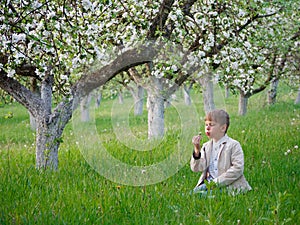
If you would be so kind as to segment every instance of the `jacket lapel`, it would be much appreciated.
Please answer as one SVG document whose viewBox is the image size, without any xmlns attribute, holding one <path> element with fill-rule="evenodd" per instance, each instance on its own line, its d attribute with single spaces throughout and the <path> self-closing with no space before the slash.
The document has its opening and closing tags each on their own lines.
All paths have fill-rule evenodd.
<svg viewBox="0 0 300 225">
<path fill-rule="evenodd" d="M 221 144 L 221 145 L 218 155 L 218 160 L 224 148 L 228 141 L 228 138 L 226 138 Z"/>
</svg>

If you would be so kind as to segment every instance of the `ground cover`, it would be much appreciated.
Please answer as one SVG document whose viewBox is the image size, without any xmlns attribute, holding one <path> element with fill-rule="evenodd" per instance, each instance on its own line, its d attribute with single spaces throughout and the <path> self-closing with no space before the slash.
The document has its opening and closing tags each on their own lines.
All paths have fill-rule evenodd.
<svg viewBox="0 0 300 225">
<path fill-rule="evenodd" d="M 34 134 L 29 125 L 29 117 L 25 109 L 16 103 L 0 107 L 0 224 L 188 224 L 300 224 L 299 202 L 300 198 L 300 151 L 299 147 L 300 139 L 299 135 L 300 127 L 300 107 L 293 104 L 292 100 L 288 98 L 281 98 L 278 103 L 273 106 L 261 105 L 263 97 L 259 96 L 250 101 L 248 114 L 242 117 L 237 115 L 237 98 L 232 96 L 224 103 L 232 118 L 228 134 L 242 143 L 245 156 L 245 176 L 253 188 L 250 193 L 233 196 L 226 194 L 217 194 L 213 198 L 190 195 L 190 191 L 197 181 L 199 175 L 190 171 L 188 162 L 175 174 L 162 182 L 145 186 L 130 186 L 111 181 L 100 175 L 85 159 L 77 144 L 72 123 L 69 124 L 64 133 L 59 155 L 59 169 L 55 171 L 39 171 L 35 169 L 35 161 Z M 171 107 L 166 109 L 166 125 L 168 132 L 165 139 L 151 151 L 135 151 L 121 144 L 114 133 L 110 114 L 111 100 L 104 100 L 95 113 L 96 117 L 95 124 L 103 145 L 111 155 L 129 164 L 137 166 L 159 162 L 173 152 L 176 147 L 176 141 L 181 134 L 177 125 L 180 118 L 177 111 Z M 146 138 L 147 116 L 145 112 L 141 117 L 135 117 L 130 113 L 129 118 L 130 126 L 135 134 L 141 138 Z M 203 114 L 201 110 L 201 101 L 195 96 L 194 101 L 199 117 Z"/>
</svg>

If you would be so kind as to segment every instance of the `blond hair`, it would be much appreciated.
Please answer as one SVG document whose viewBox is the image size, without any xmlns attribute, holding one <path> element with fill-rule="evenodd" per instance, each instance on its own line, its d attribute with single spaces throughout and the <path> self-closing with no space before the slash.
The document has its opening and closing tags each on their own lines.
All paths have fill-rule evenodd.
<svg viewBox="0 0 300 225">
<path fill-rule="evenodd" d="M 222 125 L 226 124 L 226 128 L 225 133 L 226 133 L 230 124 L 230 119 L 229 114 L 224 110 L 220 109 L 216 109 L 207 113 L 205 117 L 205 121 L 214 121 Z"/>
</svg>

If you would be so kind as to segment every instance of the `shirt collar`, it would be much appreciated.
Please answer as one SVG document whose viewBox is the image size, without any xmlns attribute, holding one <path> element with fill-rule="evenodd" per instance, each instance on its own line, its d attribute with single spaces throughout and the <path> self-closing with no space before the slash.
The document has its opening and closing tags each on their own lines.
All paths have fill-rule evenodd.
<svg viewBox="0 0 300 225">
<path fill-rule="evenodd" d="M 213 142 L 213 145 L 220 146 L 221 144 L 225 144 L 227 141 L 227 139 L 228 137 L 226 133 L 217 143 Z"/>
</svg>

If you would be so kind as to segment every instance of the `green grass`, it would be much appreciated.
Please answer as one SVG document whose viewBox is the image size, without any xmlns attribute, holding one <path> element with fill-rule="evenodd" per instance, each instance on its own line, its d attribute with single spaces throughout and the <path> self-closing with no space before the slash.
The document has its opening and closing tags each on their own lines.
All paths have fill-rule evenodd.
<svg viewBox="0 0 300 225">
<path fill-rule="evenodd" d="M 280 100 L 275 106 L 265 106 L 262 100 L 263 96 L 257 96 L 250 100 L 248 114 L 242 117 L 237 115 L 237 98 L 233 96 L 225 100 L 227 109 L 231 116 L 231 123 L 228 134 L 241 142 L 245 155 L 245 176 L 253 188 L 251 192 L 242 195 L 232 196 L 225 194 L 219 194 L 212 198 L 202 198 L 196 195 L 188 194 L 199 178 L 199 174 L 191 172 L 188 162 L 173 176 L 161 182 L 151 185 L 137 187 L 124 185 L 110 181 L 95 171 L 85 159 L 76 143 L 76 138 L 71 122 L 66 128 L 59 154 L 59 169 L 55 171 L 39 171 L 35 169 L 35 157 L 34 134 L 29 125 L 29 117 L 25 109 L 17 104 L 1 107 L 0 112 L 0 224 L 162 224 L 300 224 L 299 204 L 300 196 L 300 149 L 298 148 L 300 141 L 299 131 L 300 127 L 300 107 L 293 104 L 291 99 Z M 103 145 L 108 152 L 120 160 L 132 165 L 152 164 L 162 160 L 175 150 L 180 130 L 176 125 L 178 114 L 174 108 L 167 108 L 166 113 L 166 127 L 169 128 L 165 139 L 151 151 L 135 151 L 123 144 L 116 138 L 111 125 L 111 118 L 110 113 L 111 101 L 105 99 L 96 113 L 96 128 Z M 145 130 L 147 126 L 147 117 L 146 112 L 140 117 L 130 116 L 130 126 L 135 134 L 141 138 L 146 138 Z M 199 115 L 202 115 L 201 108 L 201 101 L 194 95 L 194 99 Z M 9 112 L 13 112 L 13 116 L 7 119 Z"/>
</svg>

